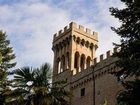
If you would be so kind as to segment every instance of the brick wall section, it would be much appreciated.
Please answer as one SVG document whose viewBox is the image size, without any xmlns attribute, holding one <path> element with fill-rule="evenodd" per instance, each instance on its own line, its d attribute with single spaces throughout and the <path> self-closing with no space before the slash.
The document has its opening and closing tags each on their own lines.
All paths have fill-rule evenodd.
<svg viewBox="0 0 140 105">
<path fill-rule="evenodd" d="M 116 70 L 118 70 L 118 69 L 113 62 L 114 62 L 118 59 L 114 58 L 110 57 L 111 58 L 106 59 L 101 62 L 97 63 L 95 69 L 94 67 L 95 73 L 94 71 L 95 81 L 95 99 L 96 105 L 99 105 L 104 103 L 104 100 L 106 100 L 108 101 L 108 105 L 115 105 L 116 101 L 116 96 L 117 92 L 121 90 L 122 88 L 118 82 L 117 81 L 115 76 L 109 73 Z M 91 65 L 91 67 L 87 69 L 82 71 L 79 73 L 75 75 L 73 75 L 72 71 L 68 70 L 65 70 L 67 71 L 61 73 L 56 76 L 55 80 L 66 80 L 67 78 L 67 82 L 65 85 L 66 90 L 71 91 L 72 95 L 73 95 L 71 98 L 71 105 L 79 105 L 77 104 L 84 105 L 93 105 L 93 96 L 94 98 L 93 91 L 93 87 L 94 89 L 93 82 L 93 68 Z M 80 92 L 82 88 L 85 88 L 85 96 L 82 96 L 81 98 Z"/>
<path fill-rule="evenodd" d="M 96 95 L 96 99 L 95 97 L 96 101 L 95 100 L 96 104 L 97 105 L 101 105 L 99 104 L 103 105 L 105 99 L 106 101 L 107 99 L 108 105 L 115 105 L 116 101 L 116 95 L 121 88 L 120 84 L 117 83 L 116 79 L 113 75 L 109 74 L 105 75 L 104 75 L 97 79 L 96 80 L 96 86 L 95 84 L 96 89 L 95 87 L 96 93 L 95 93 Z"/>
</svg>

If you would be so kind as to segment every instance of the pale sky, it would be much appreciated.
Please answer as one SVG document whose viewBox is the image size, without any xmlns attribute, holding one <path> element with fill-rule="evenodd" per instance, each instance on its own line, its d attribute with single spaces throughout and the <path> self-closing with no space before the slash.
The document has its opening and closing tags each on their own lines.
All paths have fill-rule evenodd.
<svg viewBox="0 0 140 105">
<path fill-rule="evenodd" d="M 16 55 L 16 59 L 17 65 L 16 67 L 31 66 L 37 67 L 46 62 L 49 62 L 52 66 L 53 62 L 53 53 L 51 49 L 52 45 L 52 41 L 53 35 L 54 34 L 67 25 L 72 21 L 91 29 L 99 34 L 99 47 L 96 54 L 98 56 L 103 53 L 107 53 L 105 52 L 112 49 L 113 47 L 112 42 L 119 42 L 119 37 L 109 28 L 112 26 L 118 26 L 119 24 L 118 20 L 111 16 L 109 11 L 109 7 L 115 7 L 122 8 L 124 5 L 118 0 L 0 0 L 0 30 L 6 31 L 8 38 L 11 42 L 11 46 L 12 46 Z"/>
</svg>

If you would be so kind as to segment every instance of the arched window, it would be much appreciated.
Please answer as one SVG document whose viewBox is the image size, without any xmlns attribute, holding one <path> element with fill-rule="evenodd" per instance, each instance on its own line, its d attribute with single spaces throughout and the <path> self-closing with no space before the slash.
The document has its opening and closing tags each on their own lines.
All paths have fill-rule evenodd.
<svg viewBox="0 0 140 105">
<path fill-rule="evenodd" d="M 79 68 L 79 52 L 77 52 L 75 53 L 74 62 L 74 67 L 77 71 Z"/>
<path fill-rule="evenodd" d="M 80 64 L 81 70 L 85 69 L 85 55 L 83 54 L 81 55 Z"/>
<path fill-rule="evenodd" d="M 57 60 L 57 69 L 58 75 L 61 71 L 61 62 L 59 57 Z"/>
<path fill-rule="evenodd" d="M 79 45 L 80 41 L 80 37 L 77 37 L 76 43 L 77 42 Z"/>
<path fill-rule="evenodd" d="M 94 45 L 92 42 L 90 45 L 90 49 L 92 50 Z"/>
<path fill-rule="evenodd" d="M 84 46 L 85 42 L 85 40 L 83 38 L 81 41 L 81 45 Z"/>
<path fill-rule="evenodd" d="M 90 65 L 91 60 L 90 56 L 88 56 L 86 62 L 87 67 L 86 65 L 87 68 L 91 66 Z"/>
<path fill-rule="evenodd" d="M 65 56 L 63 55 L 61 59 L 62 64 L 61 65 L 61 71 L 62 73 L 65 69 Z"/>
<path fill-rule="evenodd" d="M 77 36 L 73 35 L 73 40 L 76 41 L 76 37 Z"/>
<path fill-rule="evenodd" d="M 69 69 L 69 52 L 67 52 L 66 57 L 67 61 L 66 59 L 66 69 Z"/>
<path fill-rule="evenodd" d="M 86 41 L 85 45 L 88 49 L 89 45 L 89 41 Z"/>
</svg>

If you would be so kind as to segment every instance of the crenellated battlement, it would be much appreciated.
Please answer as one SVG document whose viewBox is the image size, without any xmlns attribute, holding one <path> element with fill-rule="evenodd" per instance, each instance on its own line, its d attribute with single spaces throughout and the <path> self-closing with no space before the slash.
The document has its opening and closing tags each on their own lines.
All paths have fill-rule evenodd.
<svg viewBox="0 0 140 105">
<path fill-rule="evenodd" d="M 81 33 L 81 34 L 91 38 L 94 38 L 96 41 L 98 39 L 98 35 L 97 32 L 93 31 L 92 32 L 89 28 L 85 28 L 85 27 L 81 25 L 77 25 L 77 23 L 73 22 L 71 22 L 67 27 L 66 25 L 63 29 L 59 30 L 56 34 L 55 32 L 53 39 L 54 41 L 60 38 L 68 33 L 72 34 L 72 32 L 76 32 Z"/>
<path fill-rule="evenodd" d="M 93 59 L 93 65 L 97 64 L 98 63 L 102 63 L 102 61 L 108 59 L 111 55 L 112 57 L 113 53 L 117 52 L 118 49 L 116 48 L 117 47 L 113 48 L 113 51 L 109 50 L 105 53 L 107 54 L 101 54 L 100 56 Z"/>
<path fill-rule="evenodd" d="M 80 69 L 82 70 L 86 68 L 90 67 L 91 62 L 91 58 L 92 59 L 96 57 L 96 55 L 95 53 L 98 47 L 98 35 L 96 32 L 92 32 L 90 29 L 86 28 L 85 27 L 81 25 L 77 25 L 75 22 L 71 22 L 68 26 L 65 26 L 63 30 L 59 30 L 54 36 L 53 43 L 52 51 L 53 49 L 55 57 L 54 62 L 55 62 L 54 67 L 55 70 L 54 70 L 56 74 L 59 73 L 57 74 L 61 73 L 67 69 L 75 70 L 75 74 L 77 71 L 78 73 Z"/>
</svg>

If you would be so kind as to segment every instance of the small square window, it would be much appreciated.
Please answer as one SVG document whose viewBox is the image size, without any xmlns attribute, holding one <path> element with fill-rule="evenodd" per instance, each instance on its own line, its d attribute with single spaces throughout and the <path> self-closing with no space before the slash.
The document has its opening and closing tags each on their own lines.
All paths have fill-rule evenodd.
<svg viewBox="0 0 140 105">
<path fill-rule="evenodd" d="M 85 88 L 82 88 L 81 91 L 81 96 L 85 96 Z"/>
</svg>

